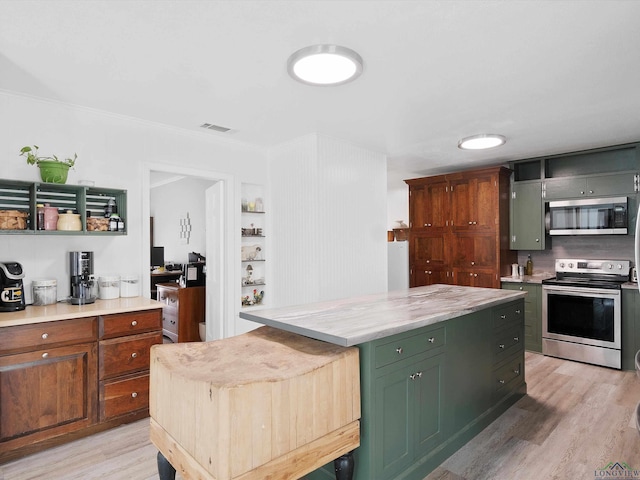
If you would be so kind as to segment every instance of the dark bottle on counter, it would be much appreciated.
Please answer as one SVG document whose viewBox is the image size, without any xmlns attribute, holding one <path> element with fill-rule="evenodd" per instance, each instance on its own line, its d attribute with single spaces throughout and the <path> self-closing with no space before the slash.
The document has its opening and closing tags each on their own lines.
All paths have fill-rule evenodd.
<svg viewBox="0 0 640 480">
<path fill-rule="evenodd" d="M 45 228 L 44 223 L 45 225 L 45 213 L 44 204 L 37 204 L 37 230 L 44 230 Z"/>
<path fill-rule="evenodd" d="M 533 264 L 530 253 L 528 256 L 528 258 L 526 263 L 525 274 L 531 276 L 533 273 Z"/>
</svg>

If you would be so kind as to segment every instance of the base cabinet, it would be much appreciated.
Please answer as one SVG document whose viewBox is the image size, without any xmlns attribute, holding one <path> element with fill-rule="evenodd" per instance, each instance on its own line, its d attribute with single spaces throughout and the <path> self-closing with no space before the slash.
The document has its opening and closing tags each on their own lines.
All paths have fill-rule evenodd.
<svg viewBox="0 0 640 480">
<path fill-rule="evenodd" d="M 355 465 L 354 480 L 422 480 L 448 457 L 475 436 L 525 394 L 523 324 L 524 300 L 512 302 L 411 331 L 359 345 L 362 413 L 361 420 L 361 446 L 354 451 Z M 311 480 L 335 479 L 332 463 L 304 477 Z"/>
<path fill-rule="evenodd" d="M 40 350 L 0 357 L 0 448 L 14 449 L 35 441 L 81 429 L 96 423 L 97 419 L 96 398 L 97 400 L 96 369 L 97 348 L 95 342 Z"/>
<path fill-rule="evenodd" d="M 525 349 L 531 351 L 542 353 L 542 286 L 538 284 L 529 284 L 502 282 L 502 288 L 509 290 L 526 291 L 527 295 L 524 301 L 525 314 L 524 327 L 524 335 Z"/>
<path fill-rule="evenodd" d="M 162 343 L 161 324 L 161 308 L 152 310 L 72 319 L 0 328 L 0 463 L 124 423 L 148 416 L 149 366 L 149 350 L 152 344 Z"/>
</svg>

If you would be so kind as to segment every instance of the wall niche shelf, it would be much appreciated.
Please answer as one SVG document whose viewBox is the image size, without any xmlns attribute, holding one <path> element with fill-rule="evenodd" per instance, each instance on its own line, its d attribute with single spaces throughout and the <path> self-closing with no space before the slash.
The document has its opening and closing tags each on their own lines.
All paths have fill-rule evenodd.
<svg viewBox="0 0 640 480">
<path fill-rule="evenodd" d="M 60 184 L 19 181 L 0 179 L 0 211 L 16 211 L 27 214 L 27 224 L 25 229 L 0 229 L 0 234 L 19 235 L 77 235 L 100 236 L 127 235 L 127 190 Z M 36 225 L 37 213 L 36 209 L 38 204 L 47 204 L 58 209 L 59 213 L 65 213 L 68 209 L 80 214 L 82 229 L 77 231 L 38 230 Z M 105 207 L 110 198 L 115 200 L 118 214 L 124 221 L 125 227 L 124 231 L 100 231 L 87 229 L 87 215 L 103 216 Z"/>
<path fill-rule="evenodd" d="M 241 309 L 256 307 L 265 305 L 266 289 L 267 284 L 265 247 L 266 239 L 265 230 L 266 214 L 263 201 L 264 195 L 264 186 L 255 184 L 242 184 L 241 221 L 241 261 L 240 265 L 241 277 Z"/>
</svg>

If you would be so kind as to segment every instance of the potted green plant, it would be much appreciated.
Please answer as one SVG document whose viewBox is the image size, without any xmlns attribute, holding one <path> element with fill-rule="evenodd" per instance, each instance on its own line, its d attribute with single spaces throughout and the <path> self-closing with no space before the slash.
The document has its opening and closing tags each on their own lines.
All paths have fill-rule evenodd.
<svg viewBox="0 0 640 480">
<path fill-rule="evenodd" d="M 48 157 L 38 155 L 39 146 L 35 145 L 32 146 L 24 146 L 20 151 L 20 156 L 25 156 L 28 164 L 38 166 L 40 170 L 40 175 L 43 182 L 63 184 L 66 182 L 69 169 L 73 167 L 77 158 L 75 152 L 73 158 L 66 158 L 62 161 L 55 155 Z"/>
</svg>

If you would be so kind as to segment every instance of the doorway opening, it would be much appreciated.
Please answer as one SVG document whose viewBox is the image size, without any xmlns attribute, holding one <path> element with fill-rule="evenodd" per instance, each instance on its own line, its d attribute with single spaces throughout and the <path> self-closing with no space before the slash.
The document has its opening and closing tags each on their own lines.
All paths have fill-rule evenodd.
<svg viewBox="0 0 640 480">
<path fill-rule="evenodd" d="M 232 183 L 229 176 L 212 172 L 169 165 L 149 165 L 143 175 L 143 218 L 154 217 L 153 224 L 154 245 L 151 239 L 151 222 L 143 222 L 143 240 L 142 253 L 143 271 L 150 271 L 151 246 L 164 246 L 164 262 L 177 269 L 190 262 L 194 254 L 201 256 L 206 263 L 206 304 L 205 308 L 206 340 L 214 340 L 228 336 L 225 319 L 229 316 L 230 301 L 229 276 L 231 270 L 227 264 L 228 250 L 233 241 L 229 234 L 234 230 L 229 225 L 233 218 L 229 210 L 232 203 Z M 142 285 L 146 296 L 151 297 L 152 275 L 145 275 Z"/>
</svg>

